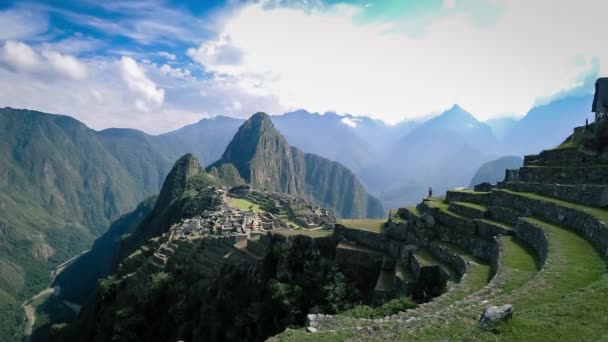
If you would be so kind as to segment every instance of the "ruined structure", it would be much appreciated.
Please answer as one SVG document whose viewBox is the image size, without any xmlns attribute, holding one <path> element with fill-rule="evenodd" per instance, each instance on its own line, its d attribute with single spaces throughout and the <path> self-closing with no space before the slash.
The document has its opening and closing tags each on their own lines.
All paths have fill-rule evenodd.
<svg viewBox="0 0 608 342">
<path fill-rule="evenodd" d="M 599 78 L 595 84 L 595 93 L 592 106 L 592 110 L 595 114 L 595 121 L 598 122 L 605 119 L 608 119 L 608 78 Z"/>
</svg>

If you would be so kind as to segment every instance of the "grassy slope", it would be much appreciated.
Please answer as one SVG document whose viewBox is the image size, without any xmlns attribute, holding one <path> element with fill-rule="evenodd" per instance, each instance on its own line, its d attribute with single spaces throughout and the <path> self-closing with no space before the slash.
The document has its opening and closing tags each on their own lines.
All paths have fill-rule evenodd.
<svg viewBox="0 0 608 342">
<path fill-rule="evenodd" d="M 351 219 L 343 219 L 338 221 L 338 223 L 347 227 L 350 228 L 369 231 L 372 232 L 379 233 L 383 232 L 386 221 L 385 219 L 361 219 L 357 220 Z"/>
</svg>

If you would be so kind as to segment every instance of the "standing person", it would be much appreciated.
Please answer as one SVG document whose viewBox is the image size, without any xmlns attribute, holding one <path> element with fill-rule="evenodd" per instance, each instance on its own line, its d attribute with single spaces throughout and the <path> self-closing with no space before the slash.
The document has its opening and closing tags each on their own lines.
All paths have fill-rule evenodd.
<svg viewBox="0 0 608 342">
<path fill-rule="evenodd" d="M 432 197 L 432 189 L 433 188 L 429 187 L 428 192 L 428 198 Z"/>
</svg>

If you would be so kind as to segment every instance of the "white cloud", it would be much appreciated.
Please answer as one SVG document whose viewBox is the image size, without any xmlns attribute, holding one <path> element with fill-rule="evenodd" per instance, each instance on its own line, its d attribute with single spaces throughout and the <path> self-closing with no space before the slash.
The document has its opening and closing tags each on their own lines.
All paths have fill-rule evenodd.
<svg viewBox="0 0 608 342">
<path fill-rule="evenodd" d="M 75 80 L 81 80 L 87 77 L 87 68 L 83 63 L 73 56 L 50 50 L 37 51 L 27 44 L 17 41 L 8 40 L 0 49 L 0 65 L 14 72 L 21 72 L 37 74 L 41 75 L 66 76 Z"/>
<path fill-rule="evenodd" d="M 212 72 L 229 75 L 237 75 L 245 71 L 241 68 L 242 58 L 242 52 L 232 44 L 231 40 L 229 35 L 222 35 L 216 40 L 209 41 L 202 44 L 197 48 L 191 48 L 187 50 L 187 55 L 197 62 L 201 64 L 207 71 Z"/>
<path fill-rule="evenodd" d="M 50 65 L 58 71 L 74 79 L 79 80 L 83 79 L 87 76 L 87 71 L 86 66 L 73 56 L 61 54 L 57 52 L 53 51 L 42 51 L 42 55 L 48 61 Z"/>
<path fill-rule="evenodd" d="M 122 57 L 119 62 L 119 66 L 122 78 L 126 83 L 130 90 L 134 92 L 138 96 L 135 101 L 136 108 L 143 111 L 148 111 L 150 106 L 157 107 L 163 105 L 165 92 L 164 89 L 160 88 L 151 80 L 147 77 L 144 71 L 132 57 Z"/>
<path fill-rule="evenodd" d="M 175 56 L 177 55 L 164 51 L 159 51 L 155 54 L 166 59 L 170 61 L 175 61 L 177 57 Z"/>
<path fill-rule="evenodd" d="M 34 11 L 28 11 L 9 9 L 10 10 L 0 11 L 0 41 L 14 39 L 23 39 L 30 38 L 47 31 L 48 26 L 48 22 L 47 18 Z"/>
<path fill-rule="evenodd" d="M 353 118 L 347 117 L 343 117 L 341 120 L 342 123 L 353 128 L 357 127 L 358 122 L 359 120 Z"/>
<path fill-rule="evenodd" d="M 434 19 L 423 35 L 412 38 L 400 31 L 401 23 L 361 23 L 359 15 L 365 8 L 345 5 L 336 6 L 327 11 L 275 7 L 269 8 L 262 3 L 246 5 L 226 18 L 216 40 L 206 42 L 188 51 L 188 55 L 223 82 L 231 82 L 252 94 L 271 94 L 277 96 L 282 107 L 301 108 L 322 112 L 333 109 L 354 114 L 370 113 L 376 117 L 392 122 L 440 111 L 456 103 L 468 108 L 481 120 L 509 112 L 524 114 L 533 106 L 538 98 L 546 97 L 576 85 L 581 75 L 591 71 L 591 56 L 597 56 L 605 69 L 608 64 L 608 46 L 602 43 L 604 0 L 588 0 L 583 7 L 580 3 L 548 0 L 529 2 L 492 0 L 505 10 L 493 25 L 478 25 L 468 13 L 450 11 L 451 15 L 443 15 Z M 583 63 L 572 62 L 579 55 Z M 447 2 L 447 7 L 458 4 Z"/>
<path fill-rule="evenodd" d="M 159 69 L 162 74 L 166 76 L 168 75 L 172 77 L 183 79 L 187 79 L 187 78 L 191 77 L 191 71 L 185 68 L 184 69 L 180 68 L 173 68 L 167 64 L 163 64 Z"/>
</svg>

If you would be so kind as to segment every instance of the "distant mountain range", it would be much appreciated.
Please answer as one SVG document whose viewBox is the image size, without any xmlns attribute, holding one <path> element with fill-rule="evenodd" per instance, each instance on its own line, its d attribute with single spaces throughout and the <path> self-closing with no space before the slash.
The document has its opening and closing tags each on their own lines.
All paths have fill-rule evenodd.
<svg viewBox="0 0 608 342">
<path fill-rule="evenodd" d="M 208 174 L 225 183 L 248 181 L 262 187 L 304 195 L 333 208 L 344 217 L 382 216 L 382 205 L 365 191 L 377 196 L 386 208 L 416 204 L 431 186 L 437 195 L 450 188 L 469 185 L 472 177 L 483 164 L 506 155 L 519 156 L 558 145 L 563 137 L 592 117 L 590 112 L 591 96 L 564 98 L 532 109 L 520 120 L 480 122 L 458 105 L 425 122 L 406 122 L 393 126 L 365 117 L 310 113 L 302 110 L 270 117 L 276 130 L 265 115 L 262 121 L 268 130 L 259 136 L 237 133 L 244 120 L 220 116 L 203 120 L 175 131 L 155 136 L 131 129 L 109 129 L 97 132 L 70 117 L 8 108 L 0 110 L 0 233 L 0 325 L 7 326 L 8 336 L 19 333 L 20 328 L 14 324 L 2 324 L 21 317 L 21 302 L 47 284 L 52 266 L 82 252 L 114 221 L 144 200 L 158 192 L 173 163 L 182 155 L 190 152 L 204 165 L 213 165 Z M 237 154 L 239 141 L 254 144 L 252 152 L 244 157 Z"/>
</svg>

